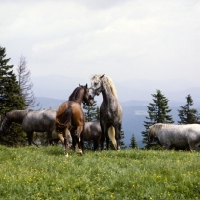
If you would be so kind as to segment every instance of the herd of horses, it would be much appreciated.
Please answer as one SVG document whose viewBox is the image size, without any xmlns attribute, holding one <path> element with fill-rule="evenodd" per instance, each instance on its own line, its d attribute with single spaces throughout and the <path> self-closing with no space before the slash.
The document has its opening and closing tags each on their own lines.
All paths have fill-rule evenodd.
<svg viewBox="0 0 200 200">
<path fill-rule="evenodd" d="M 70 146 L 77 152 L 82 155 L 84 148 L 84 141 L 88 141 L 93 140 L 95 150 L 99 149 L 99 143 L 102 151 L 104 148 L 104 143 L 106 139 L 106 148 L 108 151 L 109 143 L 109 139 L 111 140 L 116 150 L 120 150 L 121 129 L 122 121 L 122 109 L 118 101 L 115 87 L 111 79 L 105 75 L 94 75 L 91 79 L 91 85 L 89 89 L 87 85 L 80 85 L 76 88 L 74 90 L 67 100 L 60 105 L 57 110 L 50 109 L 46 110 L 14 110 L 9 112 L 2 116 L 1 115 L 0 131 L 5 131 L 13 122 L 21 124 L 22 128 L 26 132 L 28 140 L 28 144 L 31 145 L 36 133 L 41 134 L 47 133 L 48 143 L 52 144 L 53 140 L 52 136 L 57 137 L 63 144 L 65 148 L 65 156 L 68 157 L 68 150 Z M 149 127 L 149 143 L 155 138 L 158 138 L 159 142 L 167 149 L 171 149 L 173 147 L 189 147 L 190 150 L 199 150 L 200 140 L 200 125 L 196 124 L 188 125 L 168 125 L 159 123 Z M 85 122 L 85 117 L 82 108 L 82 104 L 85 104 L 90 107 L 94 102 L 94 97 L 102 93 L 103 99 L 100 108 L 100 122 Z"/>
<path fill-rule="evenodd" d="M 7 113 L 1 117 L 0 131 L 5 131 L 13 122 L 21 124 L 22 128 L 27 133 L 28 143 L 31 146 L 34 132 L 39 132 L 46 133 L 50 144 L 52 144 L 52 134 L 54 130 L 57 134 L 58 138 L 61 140 L 65 147 L 65 154 L 68 158 L 69 141 L 71 137 L 72 141 L 72 148 L 82 155 L 84 150 L 83 145 L 83 141 L 93 140 L 94 144 L 94 150 L 98 149 L 100 142 L 102 151 L 104 148 L 104 142 L 106 139 L 106 149 L 108 149 L 109 143 L 109 138 L 110 138 L 116 150 L 120 150 L 120 135 L 122 120 L 122 109 L 117 99 L 115 87 L 111 79 L 105 75 L 94 75 L 91 79 L 91 87 L 89 88 L 85 85 L 80 85 L 76 88 L 74 90 L 67 100 L 60 105 L 57 110 L 50 109 L 46 110 L 14 110 Z M 82 104 L 85 104 L 90 107 L 94 102 L 94 97 L 102 92 L 103 101 L 100 107 L 100 122 L 85 122 L 85 116 L 82 108 Z"/>
</svg>

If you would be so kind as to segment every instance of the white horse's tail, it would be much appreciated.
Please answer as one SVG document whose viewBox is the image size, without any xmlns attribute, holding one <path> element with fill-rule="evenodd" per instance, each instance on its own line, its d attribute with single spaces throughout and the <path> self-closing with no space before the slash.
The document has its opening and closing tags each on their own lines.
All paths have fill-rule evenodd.
<svg viewBox="0 0 200 200">
<path fill-rule="evenodd" d="M 111 126 L 108 130 L 108 135 L 112 142 L 116 150 L 117 150 L 117 143 L 115 137 L 115 130 L 113 126 Z"/>
</svg>

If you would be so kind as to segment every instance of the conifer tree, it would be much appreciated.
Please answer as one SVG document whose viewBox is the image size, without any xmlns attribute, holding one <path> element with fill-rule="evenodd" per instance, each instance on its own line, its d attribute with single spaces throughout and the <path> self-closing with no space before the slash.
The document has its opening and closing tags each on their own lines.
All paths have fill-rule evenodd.
<svg viewBox="0 0 200 200">
<path fill-rule="evenodd" d="M 123 138 L 124 140 L 125 136 L 123 129 L 121 129 L 121 132 L 119 133 L 121 133 L 120 146 L 121 149 L 126 149 L 127 148 L 125 144 L 124 143 Z"/>
<path fill-rule="evenodd" d="M 30 78 L 31 73 L 29 69 L 28 71 L 27 65 L 26 58 L 23 56 L 20 57 L 20 62 L 19 62 L 17 70 L 18 74 L 18 81 L 21 91 L 21 95 L 24 99 L 24 100 L 26 107 L 27 108 L 31 108 L 39 105 L 38 103 L 36 106 L 36 100 L 34 94 L 32 90 L 33 85 Z"/>
<path fill-rule="evenodd" d="M 144 121 L 144 126 L 146 130 L 141 133 L 143 137 L 143 143 L 147 145 L 146 147 L 149 148 L 151 145 L 148 144 L 148 130 L 150 126 L 156 123 L 174 123 L 172 116 L 172 115 L 167 114 L 171 112 L 171 108 L 170 110 L 168 106 L 168 102 L 169 100 L 160 92 L 162 91 L 158 90 L 157 89 L 156 94 L 152 94 L 153 98 L 153 103 L 150 103 L 148 107 L 147 105 L 148 110 L 148 112 L 147 110 L 149 116 L 145 118 L 149 120 L 150 121 Z M 158 141 L 153 144 L 153 145 L 157 145 L 158 143 Z"/>
<path fill-rule="evenodd" d="M 131 138 L 131 142 L 129 146 L 130 148 L 135 149 L 133 148 L 138 148 L 137 144 L 134 133 L 133 133 Z"/>
<path fill-rule="evenodd" d="M 13 65 L 8 65 L 9 60 L 10 62 L 10 58 L 8 59 L 4 58 L 6 57 L 6 49 L 0 46 L 0 112 L 1 116 L 2 114 L 11 110 L 18 109 L 23 109 L 24 107 L 24 101 L 21 95 L 20 96 L 21 91 L 17 81 L 16 78 L 16 76 L 13 71 Z"/>
<path fill-rule="evenodd" d="M 88 122 L 96 121 L 100 121 L 100 110 L 96 103 L 95 99 L 94 102 L 92 106 L 83 105 L 83 108 L 85 117 L 85 121 Z M 85 142 L 84 143 L 84 148 L 87 149 L 93 149 L 93 142 L 91 141 L 87 141 Z"/>
<path fill-rule="evenodd" d="M 197 110 L 193 108 L 191 108 L 193 105 L 193 101 L 191 95 L 189 94 L 186 98 L 186 103 L 183 107 L 182 105 L 180 110 L 177 111 L 179 112 L 178 116 L 180 117 L 180 121 L 177 122 L 180 124 L 192 124 L 197 123 L 197 122 L 200 118 L 200 116 Z"/>
<path fill-rule="evenodd" d="M 83 108 L 85 117 L 85 121 L 88 122 L 95 121 L 99 121 L 100 119 L 100 110 L 96 103 L 95 99 L 94 102 L 92 106 L 83 105 Z"/>
<path fill-rule="evenodd" d="M 0 46 L 0 114 L 1 116 L 7 112 L 17 109 L 23 109 L 25 108 L 25 104 L 23 99 L 21 95 L 21 91 L 17 81 L 16 76 L 13 71 L 13 65 L 9 65 L 8 63 L 10 60 L 10 58 L 6 58 L 6 49 Z M 1 133 L 0 136 L 0 142 L 3 144 L 7 144 L 12 145 L 18 143 L 22 143 L 18 140 L 20 137 L 20 141 L 24 139 L 25 135 L 18 124 L 13 124 L 11 128 L 5 133 Z"/>
</svg>

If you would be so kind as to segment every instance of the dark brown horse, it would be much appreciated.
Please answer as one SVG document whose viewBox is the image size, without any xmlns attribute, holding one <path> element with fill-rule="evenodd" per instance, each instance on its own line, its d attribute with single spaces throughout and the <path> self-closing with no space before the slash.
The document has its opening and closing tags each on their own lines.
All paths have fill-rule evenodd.
<svg viewBox="0 0 200 200">
<path fill-rule="evenodd" d="M 73 92 L 70 96 L 68 100 L 68 101 L 62 103 L 59 107 L 57 111 L 56 116 L 55 129 L 59 137 L 64 137 L 64 141 L 66 157 L 68 157 L 68 137 L 71 132 L 72 140 L 72 145 L 74 149 L 74 151 L 76 147 L 76 151 L 81 154 L 83 153 L 83 132 L 85 123 L 85 119 L 83 111 L 81 105 L 82 102 L 88 105 L 88 106 L 93 104 L 93 100 L 89 99 L 87 84 L 85 86 L 79 85 Z"/>
<path fill-rule="evenodd" d="M 93 141 L 93 147 L 94 151 L 98 150 L 99 148 L 99 144 L 101 139 L 102 133 L 101 129 L 100 122 L 85 122 L 84 130 L 83 139 L 85 141 Z M 102 143 L 101 146 L 103 145 Z"/>
</svg>

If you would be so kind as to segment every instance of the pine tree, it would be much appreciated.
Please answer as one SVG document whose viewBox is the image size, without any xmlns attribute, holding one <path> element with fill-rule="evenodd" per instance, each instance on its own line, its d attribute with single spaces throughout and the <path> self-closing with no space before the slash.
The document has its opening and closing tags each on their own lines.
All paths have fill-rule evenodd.
<svg viewBox="0 0 200 200">
<path fill-rule="evenodd" d="M 149 145 L 148 142 L 148 130 L 150 126 L 156 123 L 174 123 L 172 116 L 172 115 L 167 114 L 171 112 L 171 108 L 170 110 L 168 106 L 168 101 L 169 101 L 161 92 L 160 90 L 155 91 L 157 92 L 156 94 L 152 94 L 153 98 L 153 103 L 150 103 L 148 107 L 147 105 L 148 111 L 148 117 L 145 118 L 149 120 L 150 121 L 144 121 L 144 126 L 146 130 L 141 133 L 143 137 L 143 143 L 147 145 L 146 147 L 148 148 L 152 146 L 150 145 L 157 145 L 158 143 L 158 141 L 154 143 Z"/>
<path fill-rule="evenodd" d="M 126 149 L 127 148 L 125 144 L 124 143 L 123 138 L 124 140 L 125 136 L 123 129 L 121 129 L 121 134 L 120 147 L 122 149 Z"/>
<path fill-rule="evenodd" d="M 83 108 L 85 117 L 85 121 L 88 122 L 95 121 L 99 121 L 100 119 L 100 110 L 96 103 L 95 99 L 94 102 L 92 106 L 83 105 Z"/>
<path fill-rule="evenodd" d="M 6 49 L 0 46 L 0 115 L 2 115 L 12 110 L 19 109 L 23 109 L 25 108 L 25 104 L 22 95 L 21 97 L 21 92 L 20 88 L 16 79 L 16 76 L 13 71 L 13 65 L 7 65 L 10 60 L 10 58 L 6 59 Z M 16 131 L 20 129 L 20 125 L 14 124 L 13 125 L 10 130 L 9 130 L 5 133 L 0 134 L 0 140 L 2 144 L 13 144 L 17 143 L 17 139 L 22 137 L 23 138 L 22 134 L 25 134 L 21 131 L 21 136 L 19 132 Z"/>
<path fill-rule="evenodd" d="M 92 106 L 83 105 L 83 108 L 85 117 L 85 121 L 88 122 L 96 121 L 100 121 L 100 110 L 96 103 L 95 99 L 94 102 Z M 84 148 L 87 149 L 93 149 L 93 142 L 91 141 L 87 141 L 85 142 L 84 143 Z"/>
<path fill-rule="evenodd" d="M 138 148 L 137 144 L 134 133 L 133 133 L 131 138 L 131 142 L 129 146 L 130 148 L 135 149 L 133 148 Z"/>
<path fill-rule="evenodd" d="M 20 57 L 20 62 L 19 62 L 17 70 L 18 74 L 18 82 L 21 89 L 21 96 L 23 96 L 25 102 L 26 108 L 31 108 L 37 106 L 39 105 L 37 104 L 36 106 L 36 100 L 34 94 L 32 90 L 33 85 L 30 78 L 31 73 L 30 70 L 27 69 L 27 65 L 26 58 L 23 56 Z"/>
<path fill-rule="evenodd" d="M 191 95 L 189 94 L 186 98 L 186 105 L 183 106 L 182 105 L 180 110 L 178 110 L 179 114 L 177 115 L 180 117 L 180 121 L 177 122 L 180 124 L 192 124 L 197 123 L 197 122 L 200 118 L 200 116 L 197 110 L 193 108 L 190 107 L 193 106 L 193 101 Z"/>
</svg>

